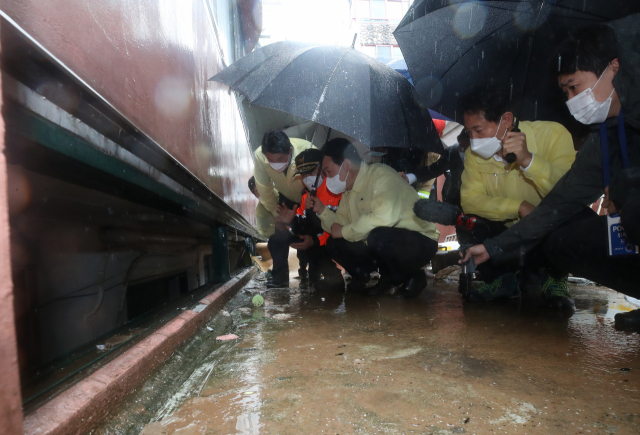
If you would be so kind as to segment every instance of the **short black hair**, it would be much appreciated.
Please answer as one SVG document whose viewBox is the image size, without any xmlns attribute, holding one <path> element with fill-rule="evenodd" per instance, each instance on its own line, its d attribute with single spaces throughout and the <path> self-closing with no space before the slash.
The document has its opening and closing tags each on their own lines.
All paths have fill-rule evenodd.
<svg viewBox="0 0 640 435">
<path fill-rule="evenodd" d="M 344 138 L 334 138 L 326 143 L 322 150 L 325 157 L 330 157 L 335 164 L 342 165 L 345 159 L 349 159 L 354 164 L 360 166 L 362 159 L 354 145 L 348 140 Z"/>
<path fill-rule="evenodd" d="M 609 26 L 602 24 L 593 24 L 575 30 L 556 49 L 550 63 L 550 69 L 556 79 L 561 76 L 572 74 L 578 71 L 592 72 L 599 77 L 604 71 L 612 60 L 618 57 L 618 46 L 614 32 Z"/>
<path fill-rule="evenodd" d="M 249 189 L 253 194 L 256 187 L 256 184 L 255 177 L 253 176 L 249 179 L 248 184 Z"/>
<path fill-rule="evenodd" d="M 288 154 L 292 148 L 291 142 L 287 135 L 281 130 L 270 130 L 263 136 L 262 145 L 262 152 L 279 153 Z"/>
<path fill-rule="evenodd" d="M 512 110 L 512 103 L 506 90 L 494 85 L 485 85 L 474 88 L 459 99 L 458 105 L 462 113 L 480 114 L 483 113 L 486 120 L 497 123 L 499 122 L 501 117 L 507 112 Z"/>
</svg>

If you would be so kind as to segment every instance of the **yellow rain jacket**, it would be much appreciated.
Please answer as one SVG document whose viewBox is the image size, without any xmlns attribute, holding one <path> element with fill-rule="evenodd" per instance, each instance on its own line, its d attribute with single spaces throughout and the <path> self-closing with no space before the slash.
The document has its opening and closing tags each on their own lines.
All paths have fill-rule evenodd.
<svg viewBox="0 0 640 435">
<path fill-rule="evenodd" d="M 258 203 L 255 213 L 256 217 L 258 233 L 262 236 L 267 238 L 275 233 L 275 220 L 273 215 L 269 213 L 262 203 Z"/>
<path fill-rule="evenodd" d="M 462 176 L 461 205 L 465 213 L 474 214 L 495 221 L 508 221 L 507 226 L 513 225 L 519 218 L 518 212 L 521 202 L 526 201 L 537 207 L 542 198 L 548 194 L 562 176 L 568 171 L 575 159 L 576 154 L 570 133 L 559 123 L 543 121 L 529 122 L 529 121 L 520 122 L 519 128 L 526 136 L 528 150 L 535 155 L 529 168 L 524 172 L 517 163 L 505 165 L 494 158 L 485 159 L 473 152 L 468 148 L 465 153 L 465 168 Z"/>
<path fill-rule="evenodd" d="M 378 227 L 393 227 L 402 228 L 418 232 L 437 242 L 439 234 L 434 224 L 420 219 L 413 213 L 413 206 L 419 198 L 418 194 L 397 172 L 387 165 L 377 163 L 371 164 L 362 163 L 352 190 L 344 192 L 336 213 L 326 209 L 319 215 L 324 230 L 330 233 L 333 222 L 343 225 L 342 234 L 344 239 L 351 242 L 365 241 L 370 231 Z"/>
<path fill-rule="evenodd" d="M 275 217 L 278 203 L 278 192 L 282 193 L 285 197 L 292 201 L 300 203 L 301 195 L 304 185 L 300 176 L 294 177 L 294 173 L 296 168 L 295 161 L 296 156 L 303 151 L 310 148 L 315 148 L 311 143 L 305 140 L 296 138 L 290 138 L 293 148 L 293 154 L 291 163 L 285 172 L 277 172 L 272 168 L 263 152 L 261 146 L 256 150 L 254 156 L 254 174 L 257 188 L 260 195 L 259 201 L 263 205 L 265 209 Z"/>
</svg>

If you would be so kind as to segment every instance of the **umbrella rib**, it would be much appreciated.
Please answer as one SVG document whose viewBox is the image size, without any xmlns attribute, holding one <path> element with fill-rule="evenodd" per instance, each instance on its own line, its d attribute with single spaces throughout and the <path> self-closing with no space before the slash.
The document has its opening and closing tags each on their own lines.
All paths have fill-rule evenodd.
<svg viewBox="0 0 640 435">
<path fill-rule="evenodd" d="M 317 117 L 319 113 L 319 108 L 323 101 L 329 85 L 338 67 L 342 60 L 346 55 L 349 51 L 347 50 L 340 58 L 336 64 L 333 71 L 328 79 L 326 84 L 320 97 L 317 104 L 311 119 L 311 121 L 316 122 Z"/>
</svg>

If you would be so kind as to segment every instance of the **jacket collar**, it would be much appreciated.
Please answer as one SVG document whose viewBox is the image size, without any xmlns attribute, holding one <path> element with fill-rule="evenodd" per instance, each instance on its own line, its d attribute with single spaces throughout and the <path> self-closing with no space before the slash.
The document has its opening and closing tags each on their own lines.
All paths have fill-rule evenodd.
<svg viewBox="0 0 640 435">
<path fill-rule="evenodd" d="M 365 186 L 365 180 L 367 176 L 369 169 L 369 165 L 365 164 L 367 163 L 362 162 L 357 176 L 353 187 L 350 191 L 360 192 Z"/>
</svg>

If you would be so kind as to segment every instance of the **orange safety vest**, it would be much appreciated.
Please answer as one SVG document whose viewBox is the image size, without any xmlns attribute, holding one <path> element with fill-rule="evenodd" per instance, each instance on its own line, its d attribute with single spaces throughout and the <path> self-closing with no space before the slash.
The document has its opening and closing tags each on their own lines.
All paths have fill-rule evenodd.
<svg viewBox="0 0 640 435">
<path fill-rule="evenodd" d="M 318 188 L 316 196 L 329 209 L 334 212 L 336 211 L 341 200 L 342 194 L 336 195 L 330 192 L 326 186 L 326 178 Z M 305 190 L 301 200 L 301 204 L 296 213 L 297 215 L 306 217 L 306 211 L 304 208 L 305 199 L 310 192 Z M 326 241 L 330 236 L 330 234 L 324 231 L 318 238 L 321 246 L 326 245 Z"/>
</svg>

